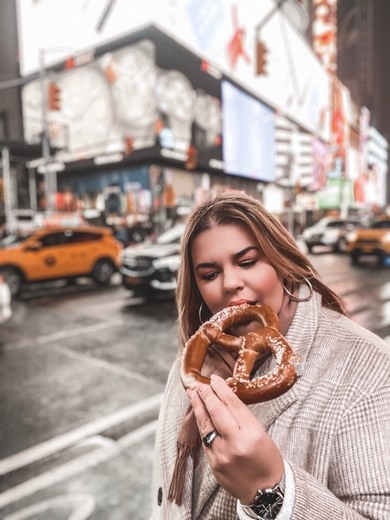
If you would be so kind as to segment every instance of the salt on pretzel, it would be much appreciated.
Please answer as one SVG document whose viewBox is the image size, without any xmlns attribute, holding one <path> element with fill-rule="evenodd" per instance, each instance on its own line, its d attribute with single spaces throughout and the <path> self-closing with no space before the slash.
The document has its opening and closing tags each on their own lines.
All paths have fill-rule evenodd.
<svg viewBox="0 0 390 520">
<path fill-rule="evenodd" d="M 211 344 L 217 344 L 229 351 L 238 353 L 232 376 L 226 380 L 228 384 L 244 403 L 249 404 L 271 400 L 283 394 L 296 383 L 297 375 L 294 366 L 299 358 L 285 338 L 279 331 L 279 320 L 275 312 L 268 305 L 256 305 L 244 304 L 225 308 L 207 321 L 198 330 L 187 342 L 183 351 L 181 369 L 181 379 L 185 388 L 195 388 L 199 381 L 210 385 L 210 379 L 200 373 L 209 348 Z M 251 379 L 250 375 L 257 359 L 270 352 L 276 361 L 276 368 L 267 374 Z M 223 332 L 234 325 L 247 323 L 256 320 L 261 326 L 258 330 L 250 332 L 243 336 L 233 336 Z"/>
</svg>

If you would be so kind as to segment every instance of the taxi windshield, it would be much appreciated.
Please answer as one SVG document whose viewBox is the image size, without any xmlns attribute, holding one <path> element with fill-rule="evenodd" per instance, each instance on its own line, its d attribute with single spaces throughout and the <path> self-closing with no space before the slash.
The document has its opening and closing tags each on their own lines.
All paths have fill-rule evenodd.
<svg viewBox="0 0 390 520">
<path fill-rule="evenodd" d="M 5 248 L 15 246 L 27 240 L 31 235 L 31 234 L 22 235 L 16 234 L 10 234 L 10 235 L 3 237 L 0 241 L 0 248 Z"/>
</svg>

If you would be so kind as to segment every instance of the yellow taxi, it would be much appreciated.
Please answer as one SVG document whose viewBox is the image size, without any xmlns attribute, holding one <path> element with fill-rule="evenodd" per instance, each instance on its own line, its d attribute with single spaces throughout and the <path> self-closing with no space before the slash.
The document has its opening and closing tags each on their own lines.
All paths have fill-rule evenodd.
<svg viewBox="0 0 390 520">
<path fill-rule="evenodd" d="M 65 278 L 74 278 L 82 276 L 89 276 L 95 279 L 99 284 L 108 284 L 112 276 L 119 268 L 121 252 L 123 247 L 113 236 L 111 229 L 86 225 L 79 227 L 53 227 L 41 229 L 25 234 L 10 235 L 0 240 L 0 273 L 4 278 L 10 288 L 12 295 L 16 295 L 25 283 Z"/>
<path fill-rule="evenodd" d="M 374 220 L 369 227 L 357 229 L 347 235 L 347 243 L 346 248 L 353 264 L 358 264 L 362 258 L 372 257 L 376 257 L 378 264 L 385 264 L 387 265 L 390 258 L 390 217 L 384 216 L 386 217 L 380 217 Z"/>
</svg>

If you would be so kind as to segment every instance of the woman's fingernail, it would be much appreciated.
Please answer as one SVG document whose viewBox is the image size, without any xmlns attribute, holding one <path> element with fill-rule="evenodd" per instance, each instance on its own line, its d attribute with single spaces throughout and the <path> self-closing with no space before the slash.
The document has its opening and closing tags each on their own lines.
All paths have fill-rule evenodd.
<svg viewBox="0 0 390 520">
<path fill-rule="evenodd" d="M 217 375 L 213 374 L 212 376 L 211 374 L 210 380 L 210 384 L 212 388 L 215 384 L 217 384 L 221 378 Z"/>
<path fill-rule="evenodd" d="M 197 386 L 198 392 L 203 393 L 207 388 L 209 386 L 203 383 L 198 383 L 198 388 Z"/>
</svg>

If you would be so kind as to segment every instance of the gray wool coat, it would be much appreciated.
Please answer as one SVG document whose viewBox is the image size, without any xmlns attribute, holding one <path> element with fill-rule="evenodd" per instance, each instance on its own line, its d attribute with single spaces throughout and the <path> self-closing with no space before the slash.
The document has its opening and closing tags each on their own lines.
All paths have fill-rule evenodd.
<svg viewBox="0 0 390 520">
<path fill-rule="evenodd" d="M 310 302 L 300 303 L 286 337 L 302 358 L 298 367 L 298 381 L 288 392 L 275 400 L 249 406 L 252 411 L 278 445 L 285 459 L 292 469 L 295 483 L 295 495 L 291 520 L 354 520 L 361 519 L 390 520 L 390 348 L 379 338 L 348 319 L 322 307 L 320 294 L 315 293 Z M 152 494 L 153 520 L 237 520 L 237 501 L 219 486 L 209 468 L 202 449 L 195 473 L 191 458 L 188 463 L 183 496 L 183 505 L 179 507 L 166 500 L 176 457 L 176 441 L 183 415 L 188 406 L 188 399 L 180 381 L 180 359 L 177 359 L 170 374 L 161 410 L 157 435 L 153 489 Z M 273 360 L 268 360 L 259 372 L 266 372 Z"/>
</svg>

